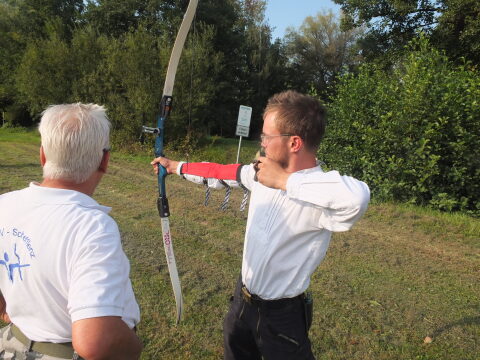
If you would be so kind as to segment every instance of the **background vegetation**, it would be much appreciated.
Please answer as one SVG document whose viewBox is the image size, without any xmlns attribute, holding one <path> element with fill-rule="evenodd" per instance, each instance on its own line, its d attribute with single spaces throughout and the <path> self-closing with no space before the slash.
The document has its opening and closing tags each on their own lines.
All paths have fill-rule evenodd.
<svg viewBox="0 0 480 360">
<path fill-rule="evenodd" d="M 363 179 L 368 183 L 378 200 L 391 200 L 419 204 L 425 204 L 448 211 L 460 210 L 478 214 L 480 209 L 480 153 L 477 148 L 480 143 L 480 77 L 466 65 L 452 66 L 445 55 L 431 48 L 426 38 L 422 37 L 410 43 L 409 50 L 394 69 L 384 70 L 373 64 L 364 64 L 356 75 L 349 75 L 342 77 L 330 106 L 330 125 L 320 151 L 323 160 Z"/>
<path fill-rule="evenodd" d="M 429 206 L 448 211 L 457 210 L 473 215 L 480 214 L 479 163 L 480 109 L 479 105 L 480 3 L 476 0 L 334 0 L 343 7 L 340 17 L 328 11 L 308 17 L 298 29 L 290 28 L 283 39 L 272 39 L 272 29 L 264 18 L 266 0 L 202 0 L 181 59 L 174 90 L 174 109 L 166 130 L 167 143 L 192 153 L 205 136 L 234 137 L 239 104 L 253 106 L 251 137 L 256 138 L 261 130 L 261 113 L 268 97 L 281 90 L 294 89 L 323 99 L 330 111 L 328 135 L 318 156 L 330 167 L 353 174 L 368 182 L 377 200 L 393 200 Z M 50 104 L 83 101 L 107 105 L 114 130 L 114 144 L 124 149 L 137 147 L 142 124 L 153 126 L 162 93 L 164 76 L 176 33 L 188 0 L 0 0 L 0 109 L 2 126 L 32 126 L 37 122 L 43 109 Z"/>
</svg>

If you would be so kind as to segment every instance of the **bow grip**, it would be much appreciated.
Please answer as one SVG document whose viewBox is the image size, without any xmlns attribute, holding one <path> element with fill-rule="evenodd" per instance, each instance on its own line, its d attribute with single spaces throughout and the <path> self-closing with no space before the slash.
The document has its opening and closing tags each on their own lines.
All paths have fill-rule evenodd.
<svg viewBox="0 0 480 360">
<path fill-rule="evenodd" d="M 161 218 L 168 217 L 170 216 L 168 200 L 166 194 L 165 183 L 165 179 L 168 173 L 165 167 L 159 164 L 158 165 L 158 176 L 159 192 L 159 196 L 157 200 L 157 206 L 159 214 Z"/>
<path fill-rule="evenodd" d="M 157 207 L 159 214 L 161 218 L 169 217 L 170 213 L 169 212 L 169 206 L 167 197 L 164 195 L 162 195 L 157 198 Z"/>
</svg>

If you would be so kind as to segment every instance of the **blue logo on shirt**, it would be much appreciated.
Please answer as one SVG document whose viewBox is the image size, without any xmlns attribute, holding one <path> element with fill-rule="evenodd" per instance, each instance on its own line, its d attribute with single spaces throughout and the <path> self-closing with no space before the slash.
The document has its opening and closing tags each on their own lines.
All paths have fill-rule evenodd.
<svg viewBox="0 0 480 360">
<path fill-rule="evenodd" d="M 13 284 L 14 280 L 14 270 L 17 269 L 20 278 L 23 282 L 22 272 L 21 268 L 30 266 L 30 264 L 21 264 L 21 262 L 20 257 L 16 251 L 16 244 L 14 244 L 14 251 L 13 249 L 14 254 L 18 261 L 17 263 L 10 262 L 10 258 L 7 252 L 4 252 L 3 259 L 4 260 L 0 260 L 0 265 L 4 265 L 7 271 L 8 275 L 8 277 Z"/>
</svg>

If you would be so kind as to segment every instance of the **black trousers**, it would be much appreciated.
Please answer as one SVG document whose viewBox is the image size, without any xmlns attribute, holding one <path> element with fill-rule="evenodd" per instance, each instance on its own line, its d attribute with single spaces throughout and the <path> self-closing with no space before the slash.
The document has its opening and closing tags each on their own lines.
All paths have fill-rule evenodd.
<svg viewBox="0 0 480 360">
<path fill-rule="evenodd" d="M 224 322 L 224 355 L 226 360 L 262 360 L 280 360 L 315 359 L 312 352 L 306 324 L 305 303 L 302 295 L 291 299 L 284 299 L 269 301 L 251 299 L 249 302 L 242 292 L 242 282 L 239 278 L 230 307 Z"/>
</svg>

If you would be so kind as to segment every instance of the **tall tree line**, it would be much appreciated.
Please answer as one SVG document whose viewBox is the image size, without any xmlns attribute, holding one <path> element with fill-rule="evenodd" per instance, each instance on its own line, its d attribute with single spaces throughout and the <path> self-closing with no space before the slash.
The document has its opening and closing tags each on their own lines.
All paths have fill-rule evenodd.
<svg viewBox="0 0 480 360">
<path fill-rule="evenodd" d="M 52 103 L 84 101 L 102 103 L 108 107 L 117 141 L 131 141 L 136 137 L 142 123 L 153 123 L 157 112 L 170 52 L 188 0 L 52 0 L 0 0 L 0 109 L 10 124 L 29 125 L 37 121 L 42 109 Z M 200 0 L 196 16 L 180 62 L 174 91 L 175 106 L 168 132 L 173 139 L 188 135 L 194 138 L 205 134 L 227 136 L 234 136 L 239 104 L 251 106 L 253 110 L 251 134 L 260 132 L 262 110 L 269 96 L 276 92 L 290 88 L 326 97 L 338 74 L 358 62 L 354 48 L 356 30 L 340 31 L 338 18 L 332 14 L 321 14 L 307 21 L 298 32 L 293 28 L 285 39 L 272 39 L 272 29 L 265 18 L 266 0 Z M 333 37 L 328 44 L 315 39 Z M 303 44 L 310 44 L 305 52 Z"/>
<path fill-rule="evenodd" d="M 79 1 L 75 0 L 1 0 L 0 5 L 0 109 L 12 123 L 27 125 L 37 120 L 41 110 L 51 103 L 82 101 L 103 103 L 108 107 L 116 136 L 129 141 L 143 122 L 153 124 L 162 93 L 164 76 L 175 37 L 188 1 L 172 0 Z M 269 76 L 268 72 L 285 70 L 282 65 L 267 69 L 268 53 L 277 51 L 270 43 L 271 29 L 261 20 L 250 18 L 255 12 L 249 7 L 263 5 L 232 0 L 223 1 L 205 0 L 200 2 L 195 21 L 181 59 L 175 85 L 175 110 L 172 115 L 169 133 L 176 137 L 188 131 L 233 136 L 239 104 L 254 105 L 257 117 L 259 113 L 257 108 L 272 91 L 261 77 Z M 258 48 L 264 54 L 261 62 L 254 56 Z M 262 42 L 251 40 L 255 36 L 263 38 Z M 258 93 L 259 83 L 263 89 Z"/>
</svg>

